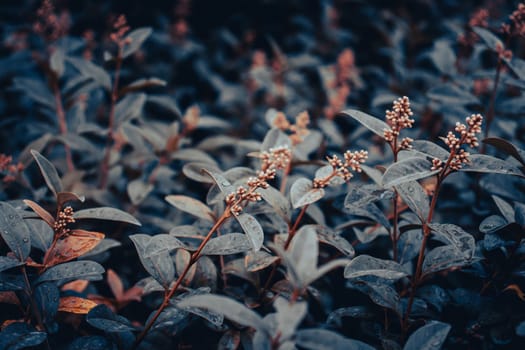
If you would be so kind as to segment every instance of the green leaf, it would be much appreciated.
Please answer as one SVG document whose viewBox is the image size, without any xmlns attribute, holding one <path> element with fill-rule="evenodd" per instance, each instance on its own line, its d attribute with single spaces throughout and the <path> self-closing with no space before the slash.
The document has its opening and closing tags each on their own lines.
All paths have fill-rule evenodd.
<svg viewBox="0 0 525 350">
<path fill-rule="evenodd" d="M 262 317 L 244 305 L 230 298 L 223 296 L 209 294 L 205 295 L 197 295 L 188 297 L 177 303 L 177 306 L 184 309 L 190 307 L 204 308 L 223 315 L 229 319 L 244 326 L 252 327 L 259 331 L 270 334 L 269 328 L 262 319 Z"/>
<path fill-rule="evenodd" d="M 37 283 L 40 283 L 48 281 L 56 281 L 76 279 L 94 280 L 98 280 L 102 279 L 102 274 L 106 271 L 99 263 L 92 261 L 73 261 L 51 267 L 47 270 L 37 279 Z"/>
<path fill-rule="evenodd" d="M 134 119 L 140 116 L 146 101 L 146 94 L 142 93 L 131 93 L 127 95 L 116 104 L 114 113 L 115 117 L 115 125 L 118 126 L 123 123 L 129 120 Z"/>
<path fill-rule="evenodd" d="M 400 184 L 395 187 L 398 193 L 411 210 L 417 215 L 422 223 L 426 222 L 430 210 L 429 199 L 425 191 L 421 185 L 416 181 L 411 181 L 404 183 Z"/>
<path fill-rule="evenodd" d="M 111 79 L 108 73 L 102 68 L 87 60 L 75 57 L 68 56 L 66 59 L 68 63 L 74 66 L 82 75 L 90 78 L 94 80 L 97 84 L 101 86 L 108 91 L 112 89 Z"/>
<path fill-rule="evenodd" d="M 296 344 L 305 349 L 318 350 L 332 350 L 336 349 L 361 350 L 374 350 L 375 348 L 363 342 L 357 340 L 346 338 L 339 334 L 329 330 L 323 329 L 303 329 L 296 332 L 295 339 Z"/>
<path fill-rule="evenodd" d="M 126 58 L 138 50 L 146 39 L 152 34 L 152 28 L 148 27 L 140 28 L 134 30 L 127 35 L 124 40 L 127 44 L 123 47 L 122 58 Z"/>
<path fill-rule="evenodd" d="M 504 46 L 502 41 L 496 36 L 493 33 L 486 29 L 481 27 L 473 27 L 472 29 L 483 41 L 487 46 L 487 47 L 496 52 L 497 52 L 498 48 L 504 49 Z"/>
<path fill-rule="evenodd" d="M 191 197 L 182 195 L 169 195 L 164 198 L 171 205 L 180 210 L 200 218 L 211 222 L 215 222 L 215 217 L 213 213 L 209 207 L 200 201 Z"/>
<path fill-rule="evenodd" d="M 508 161 L 487 155 L 481 154 L 475 154 L 469 156 L 470 163 L 464 165 L 459 171 L 470 172 L 490 173 L 512 175 L 521 177 L 525 177 L 525 175 L 521 169 L 517 166 Z"/>
<path fill-rule="evenodd" d="M 98 208 L 93 208 L 81 210 L 74 212 L 73 217 L 80 220 L 83 219 L 93 219 L 114 221 L 127 223 L 139 226 L 141 226 L 141 223 L 131 215 L 121 210 L 115 208 L 107 207 L 100 207 Z"/>
<path fill-rule="evenodd" d="M 347 110 L 343 111 L 340 114 L 351 117 L 356 120 L 361 124 L 382 138 L 384 138 L 384 130 L 391 130 L 387 123 L 377 118 L 360 111 L 351 109 Z"/>
<path fill-rule="evenodd" d="M 442 347 L 451 328 L 448 324 L 436 321 L 430 321 L 429 323 L 415 331 L 409 338 L 404 346 L 403 350 L 438 350 Z"/>
<path fill-rule="evenodd" d="M 437 174 L 439 170 L 431 171 L 432 164 L 428 159 L 419 157 L 411 157 L 392 164 L 392 165 L 387 168 L 383 176 L 382 182 L 384 187 L 392 187 L 408 182 L 424 178 Z"/>
<path fill-rule="evenodd" d="M 31 249 L 30 230 L 26 223 L 17 211 L 16 209 L 6 202 L 0 202 L 0 235 L 11 250 L 21 262 L 25 262 L 29 254 Z"/>
<path fill-rule="evenodd" d="M 258 251 L 262 247 L 264 240 L 264 233 L 262 227 L 259 223 L 253 216 L 249 214 L 244 213 L 235 217 L 241 226 L 243 230 L 248 237 L 252 245 L 253 251 Z"/>
<path fill-rule="evenodd" d="M 305 178 L 298 178 L 293 184 L 290 190 L 290 194 L 292 205 L 294 209 L 310 204 L 314 203 L 323 198 L 324 194 L 324 189 L 320 188 L 313 188 L 312 181 Z"/>
<path fill-rule="evenodd" d="M 408 275 L 402 266 L 395 261 L 379 259 L 368 255 L 359 255 L 352 260 L 346 267 L 344 273 L 344 278 L 355 278 L 370 275 L 392 280 L 396 280 Z"/>
<path fill-rule="evenodd" d="M 249 251 L 252 247 L 251 243 L 248 239 L 245 234 L 237 233 L 228 233 L 215 238 L 212 238 L 205 246 L 202 252 L 203 255 L 227 255 L 236 254 Z"/>
<path fill-rule="evenodd" d="M 48 187 L 53 193 L 56 197 L 58 193 L 63 191 L 61 181 L 56 169 L 53 164 L 38 152 L 34 150 L 31 150 L 31 153 L 35 159 L 38 165 L 46 183 Z"/>
</svg>

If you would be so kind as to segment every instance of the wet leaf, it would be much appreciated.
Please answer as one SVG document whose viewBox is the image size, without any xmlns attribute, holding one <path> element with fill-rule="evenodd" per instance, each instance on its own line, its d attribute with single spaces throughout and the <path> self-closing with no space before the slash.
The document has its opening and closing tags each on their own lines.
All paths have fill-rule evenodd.
<svg viewBox="0 0 525 350">
<path fill-rule="evenodd" d="M 52 267 L 47 270 L 37 279 L 37 283 L 40 283 L 48 281 L 63 281 L 71 279 L 84 279 L 93 281 L 102 279 L 102 275 L 105 271 L 103 267 L 99 263 L 92 261 L 76 261 L 72 262 L 69 262 Z"/>
<path fill-rule="evenodd" d="M 444 246 L 440 246 L 433 249 L 426 254 L 423 264 L 422 269 L 424 275 L 428 275 L 440 271 L 455 267 L 455 268 L 462 267 L 471 263 L 471 259 L 467 255 L 463 253 L 453 246 L 449 245 Z"/>
<path fill-rule="evenodd" d="M 0 235 L 11 250 L 20 261 L 24 262 L 29 255 L 31 249 L 30 230 L 25 222 L 16 209 L 6 202 L 0 202 Z"/>
<path fill-rule="evenodd" d="M 422 186 L 416 181 L 412 181 L 400 184 L 395 187 L 398 193 L 403 200 L 408 206 L 419 218 L 422 223 L 426 222 L 429 212 L 430 208 L 428 196 Z"/>
<path fill-rule="evenodd" d="M 215 165 L 202 162 L 192 162 L 184 165 L 182 169 L 183 174 L 190 179 L 198 182 L 209 183 L 215 183 L 214 179 L 209 175 L 207 173 L 203 173 L 202 169 L 208 169 L 208 173 L 209 172 L 213 174 L 219 173 L 222 171 Z"/>
<path fill-rule="evenodd" d="M 23 265 L 23 262 L 20 261 L 6 256 L 0 256 L 0 272 L 7 270 L 14 267 Z"/>
<path fill-rule="evenodd" d="M 495 137 L 490 138 L 485 138 L 482 142 L 493 146 L 518 160 L 522 165 L 525 165 L 525 151 L 516 147 L 515 145 L 506 140 Z"/>
<path fill-rule="evenodd" d="M 290 221 L 291 215 L 291 207 L 288 199 L 280 192 L 271 186 L 265 189 L 259 187 L 256 192 L 260 194 L 263 199 L 275 210 L 278 215 L 282 217 L 286 222 Z"/>
<path fill-rule="evenodd" d="M 248 239 L 245 234 L 237 233 L 230 233 L 228 234 L 224 234 L 218 237 L 211 239 L 205 246 L 202 252 L 203 255 L 227 255 L 240 253 L 248 251 L 252 248 L 252 244 Z"/>
<path fill-rule="evenodd" d="M 244 264 L 247 271 L 252 272 L 256 272 L 266 268 L 276 262 L 279 258 L 261 250 L 256 252 L 252 250 L 247 253 L 244 260 Z"/>
<path fill-rule="evenodd" d="M 344 273 L 344 278 L 355 278 L 370 275 L 392 280 L 396 280 L 403 277 L 406 277 L 408 274 L 401 265 L 393 261 L 380 259 L 367 255 L 360 255 L 351 260 L 351 261 L 346 267 Z"/>
<path fill-rule="evenodd" d="M 356 110 L 348 109 L 350 110 L 345 110 L 340 113 L 343 115 L 348 116 L 354 119 L 380 137 L 384 139 L 384 130 L 391 130 L 387 123 L 377 118 L 360 111 Z"/>
<path fill-rule="evenodd" d="M 430 321 L 429 323 L 415 331 L 409 338 L 404 346 L 403 350 L 436 350 L 441 349 L 451 328 L 448 324 L 436 321 Z"/>
<path fill-rule="evenodd" d="M 90 310 L 97 306 L 97 303 L 90 300 L 79 297 L 73 296 L 66 296 L 61 298 L 60 299 L 58 309 L 58 311 L 71 313 L 78 314 L 88 314 Z"/>
<path fill-rule="evenodd" d="M 59 176 L 56 169 L 53 164 L 38 152 L 34 150 L 31 150 L 31 154 L 32 154 L 40 169 L 40 171 L 48 187 L 56 197 L 59 192 L 62 192 L 62 184 Z"/>
<path fill-rule="evenodd" d="M 324 195 L 324 190 L 321 188 L 313 188 L 312 181 L 305 178 L 298 178 L 293 184 L 290 190 L 291 203 L 294 209 L 316 202 L 321 199 Z"/>
<path fill-rule="evenodd" d="M 136 179 L 129 182 L 127 188 L 128 197 L 133 205 L 138 205 L 152 192 L 154 188 L 153 184 L 142 181 L 142 179 Z"/>
<path fill-rule="evenodd" d="M 512 175 L 521 177 L 525 177 L 525 175 L 521 169 L 515 165 L 508 161 L 507 161 L 487 155 L 481 154 L 475 154 L 470 156 L 470 162 L 462 167 L 459 171 L 472 172 L 490 173 Z"/>
<path fill-rule="evenodd" d="M 401 315 L 403 311 L 402 309 L 400 296 L 397 292 L 392 286 L 387 283 L 383 282 L 376 282 L 361 280 L 358 279 L 351 282 L 350 288 L 356 289 L 368 295 L 374 304 L 390 309 L 394 311 L 399 315 Z"/>
<path fill-rule="evenodd" d="M 42 343 L 46 340 L 47 336 L 46 332 L 39 332 L 33 327 L 25 323 L 16 322 L 9 325 L 2 330 L 0 338 L 0 349 L 4 350 L 17 350 L 36 346 Z"/>
<path fill-rule="evenodd" d="M 49 259 L 43 263 L 49 266 L 51 266 L 68 261 L 72 260 L 81 256 L 95 248 L 104 238 L 104 234 L 96 232 L 77 229 L 70 232 L 65 238 L 58 240 L 49 254 Z"/>
<path fill-rule="evenodd" d="M 351 258 L 355 256 L 355 251 L 352 245 L 344 238 L 340 235 L 333 232 L 326 227 L 320 225 L 316 225 L 315 229 L 316 229 L 318 239 L 321 243 L 329 245 L 333 247 L 342 253 L 346 255 L 346 257 Z"/>
<path fill-rule="evenodd" d="M 38 219 L 24 219 L 31 232 L 31 245 L 36 248 L 44 252 L 51 246 L 54 234 L 53 230 L 47 223 L 42 220 Z"/>
<path fill-rule="evenodd" d="M 58 310 L 59 302 L 59 297 L 60 293 L 58 288 L 55 283 L 51 282 L 45 282 L 47 283 L 42 283 L 37 286 L 34 291 L 34 297 L 39 310 L 38 310 L 45 324 L 49 324 L 53 322 L 56 314 Z"/>
<path fill-rule="evenodd" d="M 472 257 L 474 253 L 475 247 L 475 240 L 473 236 L 465 231 L 460 227 L 456 225 L 450 224 L 430 224 L 429 227 L 431 228 L 434 235 L 432 237 L 446 244 L 449 244 L 453 246 L 468 257 Z"/>
<path fill-rule="evenodd" d="M 490 31 L 484 28 L 480 27 L 473 27 L 472 29 L 483 41 L 487 46 L 489 48 L 495 52 L 497 52 L 498 48 L 504 49 L 504 46 L 502 41 L 495 35 Z"/>
<path fill-rule="evenodd" d="M 346 338 L 339 334 L 329 330 L 321 329 L 303 329 L 296 332 L 295 339 L 296 344 L 306 349 L 317 350 L 349 349 L 356 350 L 374 350 L 375 348 L 363 342 L 357 340 Z"/>
<path fill-rule="evenodd" d="M 114 314 L 106 305 L 102 304 L 95 307 L 90 310 L 86 317 L 86 321 L 92 326 L 105 332 L 112 333 L 124 332 L 129 331 L 133 331 L 134 329 L 130 322 L 125 318 L 119 315 Z"/>
<path fill-rule="evenodd" d="M 78 220 L 83 219 L 93 219 L 114 221 L 127 223 L 139 226 L 141 226 L 140 222 L 131 215 L 121 210 L 115 208 L 107 207 L 100 207 L 98 208 L 93 208 L 81 210 L 74 212 L 73 217 Z"/>
<path fill-rule="evenodd" d="M 409 157 L 393 164 L 387 168 L 383 176 L 382 182 L 384 187 L 390 187 L 399 185 L 408 182 L 428 177 L 438 173 L 440 170 L 431 171 L 432 164 L 428 159 L 419 157 Z"/>
<path fill-rule="evenodd" d="M 177 303 L 177 306 L 184 309 L 189 307 L 204 308 L 223 315 L 227 318 L 235 322 L 248 327 L 252 327 L 259 331 L 269 333 L 268 327 L 260 316 L 253 311 L 242 304 L 228 297 L 208 294 L 209 295 L 197 295 L 188 297 Z"/>
<path fill-rule="evenodd" d="M 243 230 L 247 236 L 251 244 L 254 251 L 258 251 L 262 247 L 264 240 L 264 233 L 262 228 L 258 221 L 253 216 L 249 214 L 244 213 L 235 217 L 241 226 Z"/>
<path fill-rule="evenodd" d="M 55 220 L 51 214 L 36 203 L 30 200 L 24 200 L 24 203 L 28 206 L 43 220 L 51 227 L 53 227 Z"/>
<path fill-rule="evenodd" d="M 210 208 L 200 201 L 191 197 L 186 196 L 182 195 L 169 195 L 165 197 L 166 201 L 176 208 L 197 217 L 211 222 L 215 222 L 215 217 L 213 213 Z"/>
<path fill-rule="evenodd" d="M 481 232 L 486 234 L 489 233 L 493 233 L 506 226 L 508 223 L 504 218 L 499 215 L 491 215 L 483 220 L 479 226 L 480 233 Z"/>
<path fill-rule="evenodd" d="M 122 51 L 122 58 L 125 58 L 136 52 L 140 48 L 143 43 L 153 32 L 152 28 L 148 27 L 142 27 L 144 28 L 139 28 L 132 31 L 123 39 L 126 43 Z"/>
</svg>

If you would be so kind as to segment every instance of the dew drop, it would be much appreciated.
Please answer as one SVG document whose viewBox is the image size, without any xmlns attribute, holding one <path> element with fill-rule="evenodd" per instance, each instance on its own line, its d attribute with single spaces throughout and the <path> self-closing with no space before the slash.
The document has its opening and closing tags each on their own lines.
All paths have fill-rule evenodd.
<svg viewBox="0 0 525 350">
<path fill-rule="evenodd" d="M 27 238 L 23 238 L 23 242 L 26 243 L 30 242 L 29 241 L 29 239 Z"/>
</svg>

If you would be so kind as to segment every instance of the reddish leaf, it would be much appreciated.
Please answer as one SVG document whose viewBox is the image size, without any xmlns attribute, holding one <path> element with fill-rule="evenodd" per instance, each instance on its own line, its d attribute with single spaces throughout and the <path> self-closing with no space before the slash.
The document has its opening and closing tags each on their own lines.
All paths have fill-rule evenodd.
<svg viewBox="0 0 525 350">
<path fill-rule="evenodd" d="M 118 301 L 122 298 L 124 292 L 124 288 L 122 282 L 120 278 L 114 270 L 108 268 L 107 273 L 107 282 L 113 294 Z"/>
<path fill-rule="evenodd" d="M 77 229 L 79 230 L 72 230 L 70 234 L 63 239 L 58 240 L 56 244 L 48 256 L 48 261 L 43 262 L 49 266 L 53 266 L 59 263 L 67 262 L 83 255 L 91 250 L 104 239 L 104 234 L 96 232 L 83 230 Z"/>
<path fill-rule="evenodd" d="M 72 296 L 67 296 L 60 299 L 58 311 L 73 313 L 78 314 L 87 314 L 90 310 L 98 305 L 98 304 L 93 301 L 86 299 L 78 297 Z"/>
<path fill-rule="evenodd" d="M 52 215 L 38 204 L 30 200 L 24 200 L 24 203 L 28 206 L 41 218 L 51 227 L 53 227 L 55 222 L 55 221 Z"/>
<path fill-rule="evenodd" d="M 81 293 L 86 289 L 89 282 L 88 280 L 74 280 L 74 281 L 64 284 L 61 289 L 63 291 L 69 290 Z"/>
</svg>

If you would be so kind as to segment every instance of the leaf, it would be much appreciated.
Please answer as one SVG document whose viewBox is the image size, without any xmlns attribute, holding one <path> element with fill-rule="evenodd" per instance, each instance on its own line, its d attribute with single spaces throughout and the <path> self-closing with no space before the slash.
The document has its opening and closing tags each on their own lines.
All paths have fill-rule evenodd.
<svg viewBox="0 0 525 350">
<path fill-rule="evenodd" d="M 19 77 L 14 77 L 13 82 L 15 88 L 24 92 L 30 98 L 53 111 L 55 110 L 54 96 L 51 93 L 46 85 L 42 81 L 35 79 Z"/>
<path fill-rule="evenodd" d="M 75 339 L 71 342 L 67 348 L 67 350 L 116 350 L 116 347 L 109 339 L 102 336 L 80 336 Z"/>
<path fill-rule="evenodd" d="M 503 216 L 507 221 L 507 222 L 511 223 L 515 221 L 515 211 L 511 205 L 502 199 L 502 198 L 495 195 L 491 195 L 498 208 Z"/>
<path fill-rule="evenodd" d="M 101 86 L 108 91 L 110 91 L 112 87 L 111 84 L 111 79 L 108 73 L 102 68 L 90 61 L 83 59 L 75 57 L 68 56 L 66 59 L 68 63 L 72 64 L 82 75 L 90 78 L 94 80 L 97 84 Z"/>
<path fill-rule="evenodd" d="M 38 152 L 34 150 L 31 150 L 31 153 L 36 161 L 39 167 L 41 172 L 48 187 L 53 193 L 56 197 L 59 192 L 62 192 L 62 184 L 56 169 L 53 164 Z"/>
<path fill-rule="evenodd" d="M 332 350 L 336 349 L 361 350 L 374 350 L 375 348 L 361 341 L 350 339 L 332 331 L 323 329 L 303 329 L 297 331 L 295 335 L 295 340 L 296 344 L 305 349 L 318 350 Z"/>
<path fill-rule="evenodd" d="M 316 225 L 315 227 L 319 241 L 322 243 L 327 244 L 335 248 L 340 252 L 344 254 L 349 258 L 354 257 L 355 251 L 352 245 L 344 238 L 340 235 L 333 232 L 326 227 L 320 225 Z"/>
<path fill-rule="evenodd" d="M 423 275 L 428 275 L 440 271 L 455 267 L 462 267 L 473 262 L 468 256 L 460 251 L 455 247 L 450 245 L 445 246 L 440 246 L 433 249 L 428 253 L 426 255 L 422 267 Z"/>
<path fill-rule="evenodd" d="M 403 350 L 436 350 L 441 349 L 451 328 L 448 324 L 436 321 L 430 321 L 429 323 L 415 331 L 409 338 L 404 346 Z"/>
<path fill-rule="evenodd" d="M 412 181 L 400 184 L 395 187 L 398 193 L 403 200 L 408 206 L 419 218 L 422 223 L 426 222 L 429 214 L 430 208 L 428 196 L 422 186 L 416 181 Z"/>
<path fill-rule="evenodd" d="M 197 217 L 211 222 L 215 222 L 215 217 L 213 213 L 210 208 L 200 201 L 191 197 L 182 195 L 169 195 L 164 198 L 167 202 L 176 208 Z"/>
<path fill-rule="evenodd" d="M 349 261 L 346 259 L 336 259 L 328 262 L 317 269 L 310 275 L 308 277 L 304 282 L 305 286 L 306 286 L 312 283 L 330 271 L 336 268 L 342 267 L 347 265 Z"/>
<path fill-rule="evenodd" d="M 202 252 L 203 255 L 225 255 L 236 254 L 248 251 L 252 248 L 252 244 L 244 234 L 238 233 L 228 233 L 215 238 L 212 238 L 205 246 Z"/>
<path fill-rule="evenodd" d="M 52 267 L 47 270 L 37 279 L 37 283 L 40 283 L 48 281 L 59 281 L 73 279 L 82 279 L 94 281 L 102 279 L 102 275 L 105 270 L 99 263 L 92 261 L 72 261 L 74 262 L 69 262 Z"/>
<path fill-rule="evenodd" d="M 318 241 L 316 231 L 312 226 L 302 226 L 296 233 L 292 240 L 289 248 L 290 254 L 290 258 L 294 264 L 295 270 L 301 282 L 307 281 L 309 276 L 313 275 L 317 271 L 318 249 Z"/>
<path fill-rule="evenodd" d="M 39 312 L 45 324 L 53 324 L 56 314 L 58 310 L 60 292 L 58 288 L 55 283 L 51 282 L 46 282 L 38 285 L 34 290 L 34 298 L 38 308 L 38 312 Z"/>
<path fill-rule="evenodd" d="M 408 182 L 424 178 L 437 174 L 439 170 L 431 171 L 432 164 L 428 159 L 419 157 L 409 157 L 411 158 L 404 159 L 393 164 L 387 168 L 383 176 L 382 182 L 384 187 L 392 187 Z"/>
<path fill-rule="evenodd" d="M 45 265 L 52 266 L 78 258 L 93 249 L 104 239 L 105 235 L 97 232 L 75 229 L 70 232 L 65 238 L 58 240 L 53 248 L 48 255 L 50 258 L 44 262 Z"/>
<path fill-rule="evenodd" d="M 123 98 L 116 104 L 114 113 L 115 119 L 115 127 L 129 120 L 139 117 L 145 104 L 146 100 L 146 94 L 142 93 L 130 93 Z"/>
<path fill-rule="evenodd" d="M 262 250 L 255 252 L 252 250 L 246 254 L 244 261 L 245 269 L 249 272 L 256 272 L 262 270 L 276 262 L 279 258 L 275 256 L 269 254 Z"/>
<path fill-rule="evenodd" d="M 504 227 L 509 224 L 508 223 L 504 218 L 499 215 L 492 215 L 488 217 L 487 217 L 483 220 L 479 226 L 480 233 L 481 232 L 485 234 L 495 232 Z"/>
<path fill-rule="evenodd" d="M 292 205 L 294 209 L 313 203 L 323 198 L 324 194 L 324 189 L 320 188 L 313 188 L 312 181 L 305 178 L 299 178 L 292 185 L 290 190 L 290 194 Z"/>
<path fill-rule="evenodd" d="M 100 254 L 112 248 L 119 246 L 122 246 L 120 242 L 114 239 L 109 238 L 105 238 L 91 250 L 88 252 L 82 255 L 82 259 Z"/>
<path fill-rule="evenodd" d="M 152 28 L 148 27 L 144 27 L 136 29 L 131 32 L 123 39 L 125 43 L 124 47 L 122 51 L 122 58 L 126 58 L 138 50 L 143 43 L 152 33 Z"/>
<path fill-rule="evenodd" d="M 184 165 L 182 169 L 182 173 L 188 178 L 195 181 L 199 182 L 208 183 L 215 183 L 214 179 L 210 175 L 203 172 L 202 169 L 208 169 L 209 172 L 215 174 L 222 172 L 216 165 L 200 162 L 192 162 Z"/>
<path fill-rule="evenodd" d="M 148 273 L 154 278 L 166 289 L 167 289 L 174 278 L 175 270 L 170 254 L 170 250 L 183 247 L 183 244 L 174 237 L 164 234 L 153 236 L 142 234 L 136 234 L 129 237 L 135 246 L 141 262 Z"/>
<path fill-rule="evenodd" d="M 208 167 L 201 169 L 202 173 L 204 173 L 210 176 L 218 187 L 222 193 L 226 195 L 233 192 L 234 190 L 232 184 L 221 174 L 208 169 Z"/>
<path fill-rule="evenodd" d="M 496 52 L 497 52 L 499 46 L 500 49 L 504 49 L 504 46 L 501 40 L 491 32 L 488 30 L 484 28 L 480 27 L 472 27 L 472 29 L 483 41 L 487 46 L 487 47 Z"/>
<path fill-rule="evenodd" d="M 382 138 L 384 138 L 384 130 L 391 130 L 387 123 L 377 118 L 360 111 L 351 109 L 349 109 L 341 112 L 340 114 L 351 117 L 356 120 L 361 124 Z"/>
<path fill-rule="evenodd" d="M 29 255 L 31 249 L 30 232 L 29 228 L 23 219 L 19 214 L 16 209 L 6 202 L 0 202 L 0 235 L 11 250 L 20 261 L 24 262 Z"/>
<path fill-rule="evenodd" d="M 513 144 L 506 140 L 495 137 L 490 138 L 485 138 L 482 142 L 490 145 L 502 151 L 518 160 L 521 164 L 525 166 L 525 151 L 517 147 Z"/>
<path fill-rule="evenodd" d="M 42 220 L 38 219 L 24 219 L 31 232 L 31 245 L 36 248 L 44 252 L 51 246 L 53 240 L 54 232 L 52 228 L 48 224 Z"/>
<path fill-rule="evenodd" d="M 445 83 L 434 87 L 429 89 L 426 94 L 430 99 L 439 101 L 441 103 L 447 105 L 479 105 L 480 103 L 479 99 L 466 90 L 451 83 Z"/>
<path fill-rule="evenodd" d="M 440 159 L 443 161 L 447 160 L 450 154 L 447 150 L 436 144 L 432 142 L 424 140 L 414 140 L 412 143 L 413 150 L 415 150 L 431 157 Z"/>
<path fill-rule="evenodd" d="M 11 269 L 11 268 L 23 265 L 23 262 L 20 261 L 6 256 L 0 256 L 0 272 L 4 271 L 5 270 Z"/>
<path fill-rule="evenodd" d="M 25 284 L 23 279 L 21 275 L 14 275 L 4 274 L 0 273 L 0 292 L 7 291 L 11 291 L 22 290 L 25 288 Z"/>
<path fill-rule="evenodd" d="M 131 202 L 134 205 L 138 205 L 151 193 L 154 188 L 154 184 L 144 182 L 140 178 L 129 182 L 127 186 L 127 192 Z"/>
<path fill-rule="evenodd" d="M 379 259 L 368 255 L 359 255 L 352 260 L 346 267 L 344 273 L 344 278 L 353 278 L 371 275 L 386 279 L 395 280 L 405 277 L 408 275 L 402 266 L 395 261 Z"/>
<path fill-rule="evenodd" d="M 508 161 L 493 157 L 488 155 L 480 154 L 475 154 L 469 156 L 470 162 L 464 165 L 459 171 L 472 172 L 491 173 L 512 175 L 521 177 L 525 177 L 525 175 L 521 169 L 515 165 Z"/>
<path fill-rule="evenodd" d="M 473 236 L 465 231 L 460 227 L 456 225 L 452 224 L 432 224 L 428 224 L 434 234 L 433 238 L 438 240 L 446 244 L 449 244 L 455 247 L 467 257 L 472 257 L 474 253 L 475 247 L 475 240 Z"/>
<path fill-rule="evenodd" d="M 375 282 L 356 279 L 348 286 L 351 288 L 356 289 L 368 295 L 374 304 L 390 309 L 394 311 L 400 316 L 403 312 L 399 295 L 395 289 L 389 284 L 384 282 Z"/>
<path fill-rule="evenodd" d="M 65 64 L 64 62 L 65 58 L 63 50 L 59 48 L 55 48 L 52 53 L 50 57 L 49 65 L 51 69 L 56 75 L 56 76 L 60 78 L 63 74 L 65 69 Z"/>
<path fill-rule="evenodd" d="M 64 205 L 64 204 L 70 201 L 78 201 L 82 202 L 86 201 L 84 196 L 80 196 L 72 192 L 60 192 L 58 193 L 57 194 L 57 207 L 61 209 Z"/>
<path fill-rule="evenodd" d="M 93 208 L 81 210 L 74 212 L 73 217 L 78 220 L 83 219 L 88 219 L 107 220 L 112 221 L 123 222 L 139 226 L 141 226 L 141 223 L 131 215 L 121 210 L 115 208 L 107 207 L 101 207 L 97 208 Z"/>
<path fill-rule="evenodd" d="M 291 207 L 289 201 L 281 192 L 270 186 L 271 187 L 265 188 L 267 189 L 259 188 L 255 191 L 260 194 L 263 199 L 274 209 L 276 213 L 286 221 L 289 222 L 291 217 Z"/>
<path fill-rule="evenodd" d="M 292 336 L 295 332 L 297 328 L 306 315 L 307 311 L 307 302 L 299 302 L 291 303 L 282 297 L 277 297 L 274 302 L 274 307 L 277 311 L 276 318 L 277 328 L 281 335 L 281 339 L 287 339 Z"/>
<path fill-rule="evenodd" d="M 264 240 L 264 233 L 262 228 L 258 221 L 253 216 L 249 214 L 244 213 L 235 217 L 250 241 L 251 244 L 254 251 L 258 251 L 262 247 Z"/>
<path fill-rule="evenodd" d="M 58 311 L 71 313 L 78 314 L 88 314 L 90 310 L 97 306 L 97 303 L 90 300 L 74 296 L 67 296 L 60 298 L 59 304 Z"/>
<path fill-rule="evenodd" d="M 260 316 L 253 311 L 242 304 L 230 298 L 223 296 L 208 294 L 204 295 L 196 295 L 188 297 L 177 303 L 177 306 L 183 309 L 191 307 L 202 308 L 210 310 L 217 313 L 222 314 L 227 318 L 235 322 L 248 327 L 252 327 L 259 331 L 269 334 L 270 332 L 268 327 Z"/>
<path fill-rule="evenodd" d="M 129 331 L 133 331 L 134 329 L 130 322 L 125 318 L 121 316 L 114 314 L 106 305 L 102 304 L 97 306 L 90 310 L 86 317 L 86 321 L 92 326 L 105 332 L 112 333 L 124 332 Z"/>
<path fill-rule="evenodd" d="M 20 322 L 16 322 L 10 324 L 2 330 L 0 338 L 0 349 L 5 350 L 17 350 L 29 347 L 33 347 L 43 343 L 46 339 L 48 335 L 44 332 L 38 332 L 33 326 Z"/>
<path fill-rule="evenodd" d="M 234 350 L 238 349 L 240 344 L 241 340 L 240 332 L 238 330 L 230 329 L 223 334 L 219 340 L 217 349 L 220 350 Z"/>
</svg>

